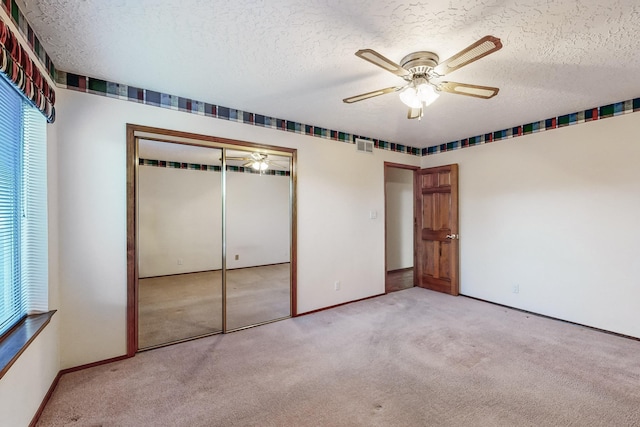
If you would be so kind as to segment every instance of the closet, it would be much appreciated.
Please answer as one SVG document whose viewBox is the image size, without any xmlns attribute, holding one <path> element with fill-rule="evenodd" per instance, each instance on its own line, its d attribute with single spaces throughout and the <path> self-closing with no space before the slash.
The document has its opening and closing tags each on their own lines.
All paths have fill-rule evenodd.
<svg viewBox="0 0 640 427">
<path fill-rule="evenodd" d="M 134 211 L 129 221 L 130 273 L 131 314 L 130 319 L 130 346 L 135 343 L 135 350 L 144 350 L 213 334 L 230 332 L 290 317 L 295 314 L 295 150 L 174 132 L 167 135 L 161 130 L 130 126 L 129 146 L 130 192 L 129 202 Z"/>
</svg>

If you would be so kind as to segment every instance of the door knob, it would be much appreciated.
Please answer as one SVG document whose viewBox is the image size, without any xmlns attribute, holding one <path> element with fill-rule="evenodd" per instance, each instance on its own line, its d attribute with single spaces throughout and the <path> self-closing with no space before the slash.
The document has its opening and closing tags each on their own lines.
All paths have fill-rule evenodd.
<svg viewBox="0 0 640 427">
<path fill-rule="evenodd" d="M 458 239 L 459 237 L 459 235 L 457 234 L 450 234 L 445 236 L 447 237 L 445 238 L 450 239 Z"/>
</svg>

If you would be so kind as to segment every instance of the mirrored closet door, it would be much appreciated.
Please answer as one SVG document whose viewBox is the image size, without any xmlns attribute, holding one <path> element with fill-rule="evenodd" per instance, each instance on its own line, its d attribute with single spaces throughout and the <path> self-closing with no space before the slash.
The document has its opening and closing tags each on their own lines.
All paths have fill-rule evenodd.
<svg viewBox="0 0 640 427">
<path fill-rule="evenodd" d="M 144 349 L 222 331 L 222 198 L 221 149 L 217 149 L 140 139 L 138 147 L 139 156 L 138 171 L 138 348 Z"/>
<path fill-rule="evenodd" d="M 226 149 L 226 189 L 225 198 L 226 218 L 226 326 L 229 331 L 291 316 L 291 262 L 291 218 L 291 202 L 290 157 L 261 153 L 257 151 L 246 151 Z"/>
<path fill-rule="evenodd" d="M 129 317 L 131 347 L 143 350 L 217 333 L 234 331 L 290 317 L 295 314 L 295 207 L 295 150 L 280 150 L 243 143 L 235 144 L 193 140 L 189 138 L 152 137 L 146 136 L 130 138 L 136 150 L 130 150 L 130 164 L 135 164 L 131 203 L 135 206 L 134 236 L 129 238 L 136 244 L 130 262 L 135 262 L 130 288 L 135 315 Z"/>
</svg>

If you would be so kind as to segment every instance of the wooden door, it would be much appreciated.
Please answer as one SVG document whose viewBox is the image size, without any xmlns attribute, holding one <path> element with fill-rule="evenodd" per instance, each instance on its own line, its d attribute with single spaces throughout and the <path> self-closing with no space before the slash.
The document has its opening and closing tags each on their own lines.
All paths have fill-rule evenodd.
<svg viewBox="0 0 640 427">
<path fill-rule="evenodd" d="M 458 164 L 444 166 L 420 170 L 416 172 L 415 194 L 416 224 L 416 284 L 421 287 L 458 296 L 459 290 L 459 252 L 458 219 Z"/>
</svg>

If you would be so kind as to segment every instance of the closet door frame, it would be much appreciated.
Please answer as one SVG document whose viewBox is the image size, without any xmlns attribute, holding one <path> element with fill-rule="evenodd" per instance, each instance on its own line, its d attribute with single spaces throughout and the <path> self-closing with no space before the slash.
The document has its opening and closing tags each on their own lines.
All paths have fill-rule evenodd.
<svg viewBox="0 0 640 427">
<path fill-rule="evenodd" d="M 127 194 L 127 341 L 127 356 L 133 357 L 138 350 L 138 284 L 137 207 L 138 146 L 137 138 L 145 138 L 163 142 L 175 143 L 214 148 L 246 149 L 255 150 L 266 153 L 281 154 L 286 153 L 291 156 L 290 182 L 290 297 L 291 317 L 297 317 L 297 199 L 296 195 L 297 175 L 296 149 L 261 144 L 245 141 L 171 130 L 132 124 L 126 124 L 127 158 L 126 178 Z M 226 321 L 223 308 L 223 326 Z M 223 208 L 223 222 L 225 213 Z"/>
</svg>

